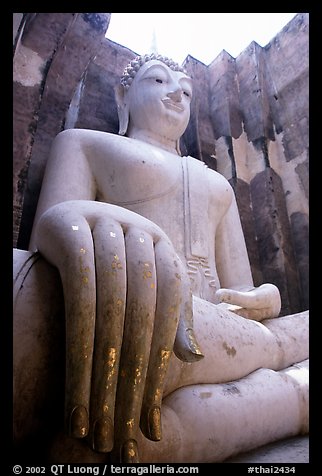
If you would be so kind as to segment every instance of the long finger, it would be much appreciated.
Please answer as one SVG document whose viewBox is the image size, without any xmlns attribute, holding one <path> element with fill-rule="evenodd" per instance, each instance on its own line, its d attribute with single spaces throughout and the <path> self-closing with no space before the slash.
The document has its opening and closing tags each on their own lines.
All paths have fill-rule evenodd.
<svg viewBox="0 0 322 476">
<path fill-rule="evenodd" d="M 183 299 L 181 304 L 180 316 L 174 347 L 174 353 L 179 359 L 185 362 L 195 362 L 201 360 L 204 356 L 197 341 L 193 326 L 193 316 L 192 293 L 190 287 L 190 282 L 185 269 L 184 268 L 182 262 L 181 262 L 182 292 Z"/>
<path fill-rule="evenodd" d="M 108 452 L 112 450 L 114 439 L 114 412 L 119 363 L 122 343 L 125 312 L 126 292 L 126 262 L 124 237 L 122 228 L 118 223 L 106 217 L 98 219 L 93 230 L 95 249 L 97 288 L 96 325 L 95 332 L 95 344 L 90 414 L 91 443 L 94 450 L 102 452 Z"/>
<path fill-rule="evenodd" d="M 112 455 L 118 461 L 125 463 L 138 462 L 137 436 L 139 429 L 140 414 L 152 336 L 156 303 L 156 277 L 153 242 L 150 235 L 134 227 L 127 230 L 125 235 L 127 270 L 127 299 L 123 342 L 121 358 L 116 403 L 116 411 L 115 416 L 118 424 L 115 430 L 115 444 Z"/>
<path fill-rule="evenodd" d="M 38 248 L 48 261 L 58 268 L 61 277 L 65 302 L 66 334 L 66 369 L 65 412 L 67 429 L 70 435 L 79 438 L 86 436 L 89 426 L 88 420 L 94 337 L 96 299 L 94 253 L 91 231 L 85 218 L 58 205 L 44 214 L 39 223 L 39 231 Z"/>
<path fill-rule="evenodd" d="M 141 429 L 145 436 L 152 440 L 157 441 L 161 440 L 161 405 L 164 382 L 170 359 L 176 334 L 180 313 L 180 305 L 182 301 L 182 285 L 179 261 L 172 248 L 167 241 L 163 239 L 158 241 L 155 245 L 155 256 L 157 276 L 157 301 L 153 336 L 149 364 L 145 386 L 140 425 Z"/>
</svg>

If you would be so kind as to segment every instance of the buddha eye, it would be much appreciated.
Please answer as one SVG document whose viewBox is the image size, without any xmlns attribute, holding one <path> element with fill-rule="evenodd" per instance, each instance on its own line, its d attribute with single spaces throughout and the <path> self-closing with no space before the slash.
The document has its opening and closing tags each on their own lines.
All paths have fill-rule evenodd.
<svg viewBox="0 0 322 476">
<path fill-rule="evenodd" d="M 158 79 L 157 77 L 155 81 L 161 84 L 163 83 L 163 80 L 159 78 Z"/>
<path fill-rule="evenodd" d="M 183 94 L 187 96 L 188 97 L 190 97 L 190 95 L 187 91 L 183 91 Z"/>
</svg>

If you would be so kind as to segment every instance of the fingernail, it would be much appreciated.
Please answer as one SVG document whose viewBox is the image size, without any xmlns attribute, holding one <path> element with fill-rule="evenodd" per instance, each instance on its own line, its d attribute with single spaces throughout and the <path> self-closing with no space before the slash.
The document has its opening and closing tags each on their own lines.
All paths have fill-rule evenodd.
<svg viewBox="0 0 322 476">
<path fill-rule="evenodd" d="M 83 406 L 76 406 L 72 411 L 70 418 L 69 433 L 71 437 L 78 438 L 82 438 L 86 436 L 88 432 L 88 414 L 86 408 Z"/>
<path fill-rule="evenodd" d="M 109 418 L 101 418 L 96 420 L 94 424 L 93 433 L 93 449 L 99 452 L 106 453 L 111 451 L 113 447 L 114 437 L 114 426 Z"/>
<path fill-rule="evenodd" d="M 186 331 L 187 333 L 190 349 L 193 354 L 194 354 L 194 358 L 196 361 L 200 360 L 205 357 L 204 356 L 203 353 L 202 353 L 198 343 L 197 342 L 195 335 L 192 329 L 187 329 Z"/>
<path fill-rule="evenodd" d="M 160 441 L 162 437 L 161 434 L 161 410 L 159 406 L 155 405 L 151 407 L 144 406 L 142 410 L 140 422 L 140 426 L 141 430 L 145 436 L 149 439 L 153 441 Z"/>
<path fill-rule="evenodd" d="M 121 464 L 132 463 L 139 463 L 138 452 L 137 442 L 133 439 L 129 439 L 122 445 L 121 452 Z"/>
<path fill-rule="evenodd" d="M 161 426 L 161 410 L 159 406 L 153 406 L 149 411 L 148 415 L 148 419 L 149 431 L 150 434 L 149 438 L 153 441 L 160 441 L 162 437 Z"/>
</svg>

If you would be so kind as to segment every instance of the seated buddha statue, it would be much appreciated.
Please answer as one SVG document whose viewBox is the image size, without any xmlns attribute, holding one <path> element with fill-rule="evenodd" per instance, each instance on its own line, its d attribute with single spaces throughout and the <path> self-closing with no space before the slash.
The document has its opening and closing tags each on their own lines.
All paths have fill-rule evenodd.
<svg viewBox="0 0 322 476">
<path fill-rule="evenodd" d="M 30 252 L 37 253 L 59 272 L 63 291 L 66 330 L 65 425 L 67 434 L 76 439 L 85 439 L 95 453 L 111 453 L 112 462 L 135 463 L 140 461 L 140 449 L 146 439 L 159 445 L 163 439 L 163 401 L 165 396 L 204 384 L 219 384 L 242 378 L 261 368 L 279 370 L 308 358 L 307 314 L 280 316 L 281 302 L 279 289 L 268 282 L 255 287 L 233 188 L 224 177 L 193 157 L 181 155 L 179 142 L 189 122 L 193 85 L 192 80 L 182 67 L 166 57 L 153 54 L 137 57 L 127 66 L 115 91 L 119 118 L 119 134 L 85 129 L 70 129 L 59 133 L 52 144 L 41 189 L 30 245 Z M 188 402 L 195 402 L 195 424 L 203 418 L 208 409 L 198 405 L 198 398 L 191 392 Z"/>
</svg>

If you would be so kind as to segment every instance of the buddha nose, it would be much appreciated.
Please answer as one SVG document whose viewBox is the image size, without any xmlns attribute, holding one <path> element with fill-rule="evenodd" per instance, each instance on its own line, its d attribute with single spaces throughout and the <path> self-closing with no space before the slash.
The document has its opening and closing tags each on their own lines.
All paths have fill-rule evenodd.
<svg viewBox="0 0 322 476">
<path fill-rule="evenodd" d="M 172 91 L 171 91 L 167 94 L 170 99 L 175 102 L 181 102 L 182 98 L 182 92 L 181 88 L 178 88 Z"/>
</svg>

